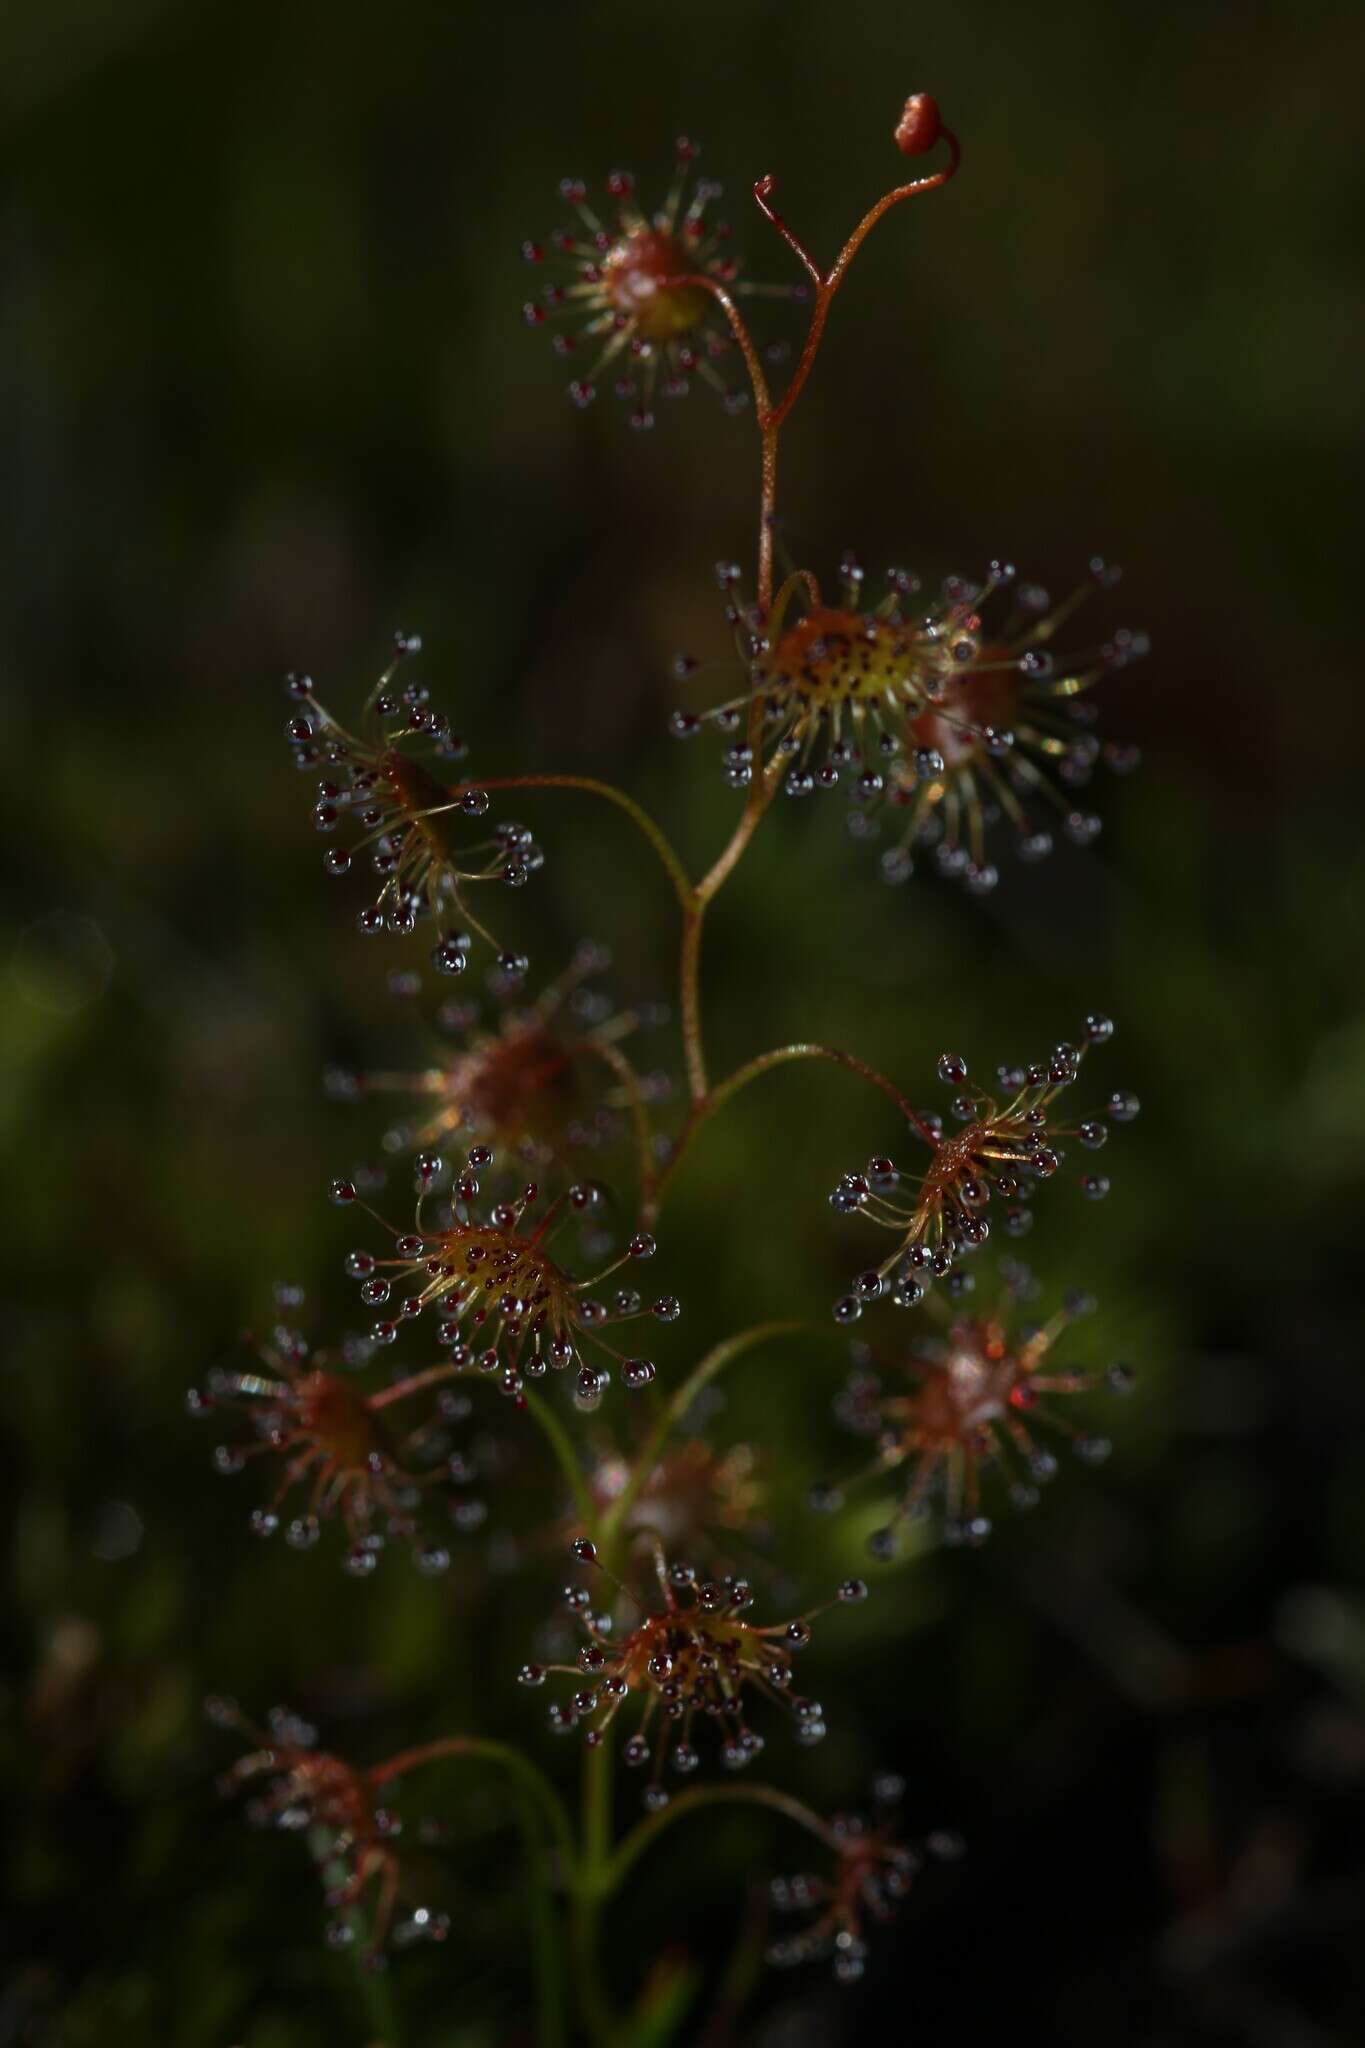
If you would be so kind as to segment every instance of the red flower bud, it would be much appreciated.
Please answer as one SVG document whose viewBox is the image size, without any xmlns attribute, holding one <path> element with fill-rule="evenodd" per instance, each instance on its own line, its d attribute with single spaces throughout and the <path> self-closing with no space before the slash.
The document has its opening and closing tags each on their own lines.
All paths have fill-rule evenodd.
<svg viewBox="0 0 1365 2048">
<path fill-rule="evenodd" d="M 898 148 L 908 156 L 924 155 L 932 148 L 940 135 L 941 121 L 937 103 L 931 95 L 917 92 L 907 99 L 894 136 Z"/>
</svg>

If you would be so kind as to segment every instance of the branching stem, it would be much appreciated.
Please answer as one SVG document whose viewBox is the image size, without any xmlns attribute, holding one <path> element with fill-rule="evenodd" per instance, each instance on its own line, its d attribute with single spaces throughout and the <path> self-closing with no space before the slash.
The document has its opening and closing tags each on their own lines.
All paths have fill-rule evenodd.
<svg viewBox="0 0 1365 2048">
<path fill-rule="evenodd" d="M 702 1125 L 754 1078 L 780 1065 L 814 1057 L 838 1063 L 880 1088 L 912 1128 L 932 1143 L 934 1135 L 894 1084 L 866 1063 L 837 1049 L 802 1043 L 774 1049 L 744 1063 L 713 1090 L 708 1083 L 701 1019 L 700 964 L 705 912 L 740 860 L 779 787 L 782 763 L 762 760 L 763 704 L 756 692 L 749 708 L 748 737 L 755 769 L 744 808 L 723 850 L 694 884 L 665 833 L 633 797 L 591 776 L 535 774 L 460 785 L 451 792 L 452 805 L 472 789 L 567 788 L 597 795 L 626 813 L 662 864 L 681 908 L 680 1022 L 691 1108 L 672 1157 L 659 1175 L 652 1172 L 650 1129 L 637 1079 L 628 1061 L 608 1047 L 595 1047 L 625 1087 L 635 1124 L 643 1214 L 652 1220 L 669 1182 Z M 600 1908 L 659 1835 L 677 1821 L 722 1803 L 764 1806 L 803 1828 L 828 1847 L 838 1847 L 831 1830 L 807 1805 L 789 1795 L 761 1784 L 694 1788 L 640 1822 L 612 1854 L 612 1753 L 609 1727 L 586 1755 L 582 1781 L 581 1842 L 576 1852 L 567 1815 L 554 1789 L 534 1765 L 506 1745 L 477 1738 L 451 1738 L 408 1751 L 369 1774 L 375 1786 L 440 1758 L 477 1754 L 511 1771 L 534 1853 L 537 1817 L 549 1826 L 571 1894 L 571 1931 L 582 2018 L 594 2041 L 609 2044 L 617 2031 L 597 1952 Z M 718 304 L 740 349 L 752 387 L 761 446 L 756 618 L 762 630 L 772 614 L 774 533 L 780 434 L 812 370 L 834 298 L 863 240 L 881 217 L 901 200 L 944 184 L 959 166 L 958 142 L 945 130 L 951 160 L 943 169 L 886 193 L 861 219 L 828 272 L 821 269 L 772 203 L 775 179 L 762 177 L 753 188 L 757 205 L 805 270 L 815 295 L 802 354 L 781 399 L 775 404 L 749 328 L 724 285 L 704 274 L 668 281 L 706 291 Z M 626 1488 L 604 1515 L 598 1516 L 572 1443 L 549 1405 L 528 1389 L 526 1403 L 551 1445 L 582 1523 L 609 1556 L 673 1431 L 703 1390 L 727 1365 L 761 1342 L 803 1331 L 800 1321 L 761 1324 L 717 1345 L 701 1360 L 665 1406 L 633 1465 Z M 539 1968 L 542 2026 L 546 2048 L 561 2048 L 565 2025 L 553 1912 L 543 1887 L 531 1899 Z M 435 1369 L 390 1394 L 389 1399 L 446 1375 Z"/>
<path fill-rule="evenodd" d="M 779 433 L 810 373 L 821 342 L 831 305 L 853 260 L 870 231 L 890 209 L 906 199 L 939 188 L 955 175 L 960 161 L 960 146 L 950 129 L 941 131 L 950 153 L 948 163 L 937 172 L 915 179 L 884 194 L 865 214 L 846 241 L 831 269 L 823 272 L 771 202 L 777 181 L 770 174 L 758 180 L 754 188 L 755 201 L 764 215 L 800 261 L 814 286 L 814 303 L 806 341 L 796 367 L 780 402 L 768 412 L 767 425 Z M 760 415 L 760 428 L 766 423 Z"/>
<path fill-rule="evenodd" d="M 845 243 L 832 267 L 824 272 L 770 201 L 777 184 L 771 173 L 757 180 L 753 194 L 758 207 L 804 268 L 813 288 L 813 308 L 801 356 L 780 400 L 774 403 L 751 332 L 727 290 L 704 272 L 668 280 L 669 285 L 705 290 L 718 302 L 743 356 L 752 388 L 760 440 L 760 489 L 757 602 L 760 619 L 766 619 L 771 609 L 773 580 L 773 539 L 776 511 L 777 467 L 780 433 L 810 374 L 824 334 L 830 307 L 856 254 L 873 227 L 893 207 L 908 198 L 941 187 L 957 172 L 961 152 L 955 135 L 946 128 L 941 131 L 950 153 L 948 163 L 936 172 L 917 178 L 884 194 L 863 216 Z"/>
</svg>

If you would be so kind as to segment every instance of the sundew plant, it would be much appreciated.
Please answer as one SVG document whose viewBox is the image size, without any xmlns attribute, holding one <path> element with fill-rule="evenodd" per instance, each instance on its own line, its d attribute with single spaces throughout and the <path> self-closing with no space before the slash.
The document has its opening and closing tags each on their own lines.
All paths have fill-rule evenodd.
<svg viewBox="0 0 1365 2048">
<path fill-rule="evenodd" d="M 663 1839 L 742 1808 L 767 1882 L 760 1943 L 770 1963 L 859 1978 L 873 1942 L 965 1848 L 946 1813 L 908 1830 L 898 1812 L 919 1760 L 897 1757 L 834 1814 L 804 1796 L 802 1754 L 826 1735 L 819 1647 L 913 1541 L 981 1545 L 1012 1511 L 1034 1507 L 1063 1455 L 1102 1460 L 1110 1398 L 1128 1388 L 1128 1367 L 1089 1356 L 1075 1326 L 1094 1304 L 1018 1259 L 1038 1202 L 1090 1206 L 1108 1192 L 1106 1143 L 1139 1107 L 1111 1069 L 1109 1017 L 1058 1016 L 1053 1044 L 992 1048 L 993 1071 L 944 1049 L 934 1075 L 882 1072 L 858 1053 L 856 1000 L 845 1040 L 762 1046 L 725 1074 L 707 1056 L 706 927 L 772 807 L 796 801 L 858 887 L 1007 889 L 1009 868 L 1100 832 L 1089 785 L 1135 758 L 1098 726 L 1105 677 L 1143 653 L 1143 637 L 1112 621 L 1113 567 L 1094 559 L 1059 600 L 1003 559 L 925 589 L 909 568 L 789 563 L 778 513 L 782 439 L 809 385 L 842 282 L 875 228 L 894 236 L 902 202 L 941 192 L 958 172 L 960 146 L 928 94 L 912 95 L 894 128 L 894 146 L 924 169 L 871 204 L 828 266 L 809 252 L 764 175 L 752 195 L 790 283 L 751 283 L 690 142 L 656 195 L 613 171 L 600 195 L 566 180 L 560 226 L 524 248 L 535 290 L 523 317 L 550 337 L 577 406 L 618 397 L 636 435 L 677 400 L 756 424 L 758 485 L 752 561 L 718 565 L 724 661 L 676 661 L 678 774 L 721 774 L 734 794 L 730 836 L 707 857 L 678 847 L 630 791 L 530 759 L 518 774 L 481 778 L 422 674 L 420 641 L 406 633 L 363 704 L 332 707 L 306 675 L 289 676 L 286 736 L 339 894 L 361 885 L 357 939 L 427 963 L 448 987 L 442 1048 L 425 1069 L 333 1074 L 388 1168 L 335 1178 L 339 1258 L 357 1291 L 360 1327 L 329 1342 L 282 1287 L 269 1333 L 189 1398 L 215 1429 L 214 1463 L 248 1488 L 255 1534 L 299 1551 L 298 1572 L 417 1570 L 439 1627 L 440 1582 L 469 1518 L 479 1404 L 541 1442 L 552 1479 L 531 1502 L 542 1528 L 514 1566 L 545 1586 L 547 1618 L 518 1667 L 479 1672 L 486 1717 L 376 1760 L 340 1757 L 299 1714 L 214 1698 L 210 1718 L 242 1745 L 224 1778 L 254 1819 L 300 1834 L 319 1872 L 326 1941 L 355 1959 L 373 2038 L 402 2038 L 404 1950 L 435 1941 L 458 1989 L 463 1928 L 431 1886 L 436 1766 L 454 1762 L 521 1826 L 522 1926 L 542 2043 L 698 2040 L 706 1987 L 655 1967 L 680 1930 L 660 1925 L 656 1957 L 616 1953 L 610 1923 L 629 1880 L 637 1919 Z M 670 1253 L 669 1206 L 703 1129 L 772 1070 L 797 1062 L 845 1070 L 839 1086 L 865 1089 L 883 1148 L 807 1194 L 840 1247 L 848 1282 L 815 1323 L 780 1299 L 698 1357 L 686 1347 L 688 1294 L 707 1285 Z M 499 927 L 504 890 L 535 892 L 560 803 L 624 813 L 677 916 L 677 982 L 666 1010 L 613 992 L 610 956 L 586 939 L 567 960 L 514 950 Z M 803 1588 L 776 1566 L 784 1541 L 755 1446 L 727 1440 L 707 1397 L 741 1370 L 826 1418 L 828 1471 L 799 1512 L 859 1518 L 867 1574 Z M 811 1330 L 831 1354 L 828 1380 L 805 1386 L 787 1354 Z M 758 296 L 805 338 L 761 347 L 744 310 Z M 555 1736 L 578 1748 L 580 1784 L 568 1801 L 545 1754 Z M 525 798 L 546 822 L 534 832 L 511 815 Z M 857 1690 L 827 1712 L 857 1718 Z"/>
</svg>

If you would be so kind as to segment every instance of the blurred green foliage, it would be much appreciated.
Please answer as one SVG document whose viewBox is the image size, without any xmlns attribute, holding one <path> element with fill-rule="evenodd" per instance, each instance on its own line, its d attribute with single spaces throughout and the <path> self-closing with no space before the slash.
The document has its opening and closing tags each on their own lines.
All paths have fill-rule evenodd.
<svg viewBox="0 0 1365 2048">
<path fill-rule="evenodd" d="M 796 1035 L 848 1044 L 925 1093 L 945 1044 L 989 1069 L 1109 1008 L 1121 1026 L 1104 1071 L 1142 1093 L 1147 1114 L 1112 1146 L 1113 1197 L 1094 1215 L 1049 1201 L 1029 1255 L 1052 1285 L 1096 1288 L 1095 1351 L 1129 1358 L 1141 1381 L 1104 1474 L 1077 1472 L 981 1555 L 917 1557 L 810 1652 L 833 1730 L 820 1754 L 768 1758 L 821 1803 L 857 1802 L 874 1768 L 904 1769 L 912 1825 L 960 1824 L 974 1853 L 953 1879 L 926 1881 L 853 1997 L 815 1977 L 762 1983 L 737 2039 L 848 2042 L 907 2020 L 1026 2042 L 1344 2044 L 1359 2039 L 1365 1719 L 1365 1448 L 1358 1283 L 1365 1121 L 1355 536 L 1360 460 L 1360 17 L 1336 6 L 695 5 L 328 8 L 74 0 L 0 23 L 5 830 L 1 1115 L 8 1173 L 2 1422 L 12 1574 L 2 1695 L 8 1958 L 0 2043 L 361 2044 L 388 2024 L 320 1934 L 323 1910 L 300 1844 L 251 1836 L 213 1794 L 228 1745 L 200 1724 L 206 1691 L 299 1705 L 359 1761 L 445 1728 L 500 1728 L 570 1783 L 574 1761 L 509 1686 L 562 1575 L 535 1535 L 542 1452 L 491 1399 L 481 1425 L 509 1442 L 510 1471 L 447 1582 L 426 1585 L 396 1556 L 369 1586 L 246 1538 L 254 1478 L 219 1484 L 181 1399 L 290 1277 L 335 1328 L 347 1231 L 318 1191 L 377 1140 L 374 1118 L 321 1101 L 328 1061 L 425 1055 L 433 991 L 399 1004 L 319 859 L 282 742 L 284 669 L 309 668 L 335 703 L 356 702 L 399 623 L 425 635 L 424 670 L 492 773 L 542 766 L 610 775 L 643 793 L 698 862 L 734 810 L 713 764 L 663 738 L 674 648 L 726 654 L 710 564 L 750 550 L 755 437 L 698 393 L 641 442 L 605 402 L 576 416 L 542 340 L 519 327 L 520 241 L 555 220 L 557 177 L 627 163 L 662 183 L 679 129 L 701 134 L 757 275 L 784 274 L 742 195 L 768 168 L 810 245 L 828 251 L 896 168 L 887 137 L 905 91 L 932 87 L 965 142 L 956 186 L 888 221 L 859 261 L 783 456 L 788 545 L 822 570 L 847 546 L 936 575 L 1003 552 L 1057 587 L 1097 548 L 1126 564 L 1121 613 L 1151 628 L 1157 653 L 1110 690 L 1105 729 L 1142 742 L 1144 773 L 1105 794 L 1105 839 L 974 904 L 925 882 L 886 892 L 831 815 L 776 814 L 708 931 L 708 1024 L 715 1068 Z M 659 1266 L 687 1310 L 656 1351 L 667 1384 L 719 1334 L 778 1312 L 821 1316 L 858 1255 L 823 1199 L 835 1173 L 891 1140 L 873 1102 L 841 1075 L 795 1067 L 739 1100 L 680 1177 Z M 496 1787 L 454 1767 L 432 1779 L 455 1932 L 392 1973 L 405 2042 L 452 2048 L 530 2039 L 516 1842 Z M 619 822 L 571 798 L 527 805 L 551 860 L 511 913 L 540 961 L 588 931 L 612 946 L 623 996 L 669 992 L 674 910 Z M 674 1837 L 615 1916 L 612 1965 L 626 1989 L 666 1959 L 723 1960 L 761 1872 L 793 1853 L 743 1817 Z M 791 1529 L 781 1559 L 802 1589 L 857 1564 L 857 1526 L 805 1518 L 804 1487 L 829 1464 L 835 1339 L 749 1360 L 715 1426 L 763 1446 Z"/>
</svg>

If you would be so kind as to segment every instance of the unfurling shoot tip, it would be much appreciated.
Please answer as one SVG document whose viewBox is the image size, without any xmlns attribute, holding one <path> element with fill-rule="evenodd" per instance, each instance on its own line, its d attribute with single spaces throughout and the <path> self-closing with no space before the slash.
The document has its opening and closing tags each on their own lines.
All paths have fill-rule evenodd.
<svg viewBox="0 0 1365 2048">
<path fill-rule="evenodd" d="M 907 98 L 894 135 L 897 147 L 907 156 L 928 154 L 941 134 L 941 118 L 936 100 L 927 93 L 914 93 Z"/>
</svg>

